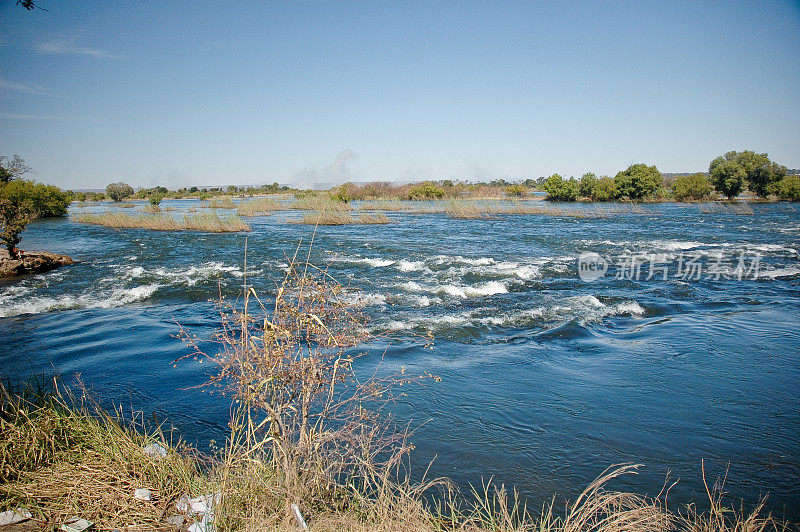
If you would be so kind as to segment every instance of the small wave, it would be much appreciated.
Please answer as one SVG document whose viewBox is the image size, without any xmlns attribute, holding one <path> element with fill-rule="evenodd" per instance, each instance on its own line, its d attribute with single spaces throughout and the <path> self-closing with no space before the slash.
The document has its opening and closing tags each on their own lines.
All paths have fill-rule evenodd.
<svg viewBox="0 0 800 532">
<path fill-rule="evenodd" d="M 422 261 L 411 261 L 404 259 L 400 259 L 396 264 L 397 269 L 403 272 L 419 271 L 425 268 L 425 263 Z"/>
<path fill-rule="evenodd" d="M 762 271 L 760 275 L 766 277 L 774 279 L 776 278 L 791 277 L 795 276 L 800 275 L 800 268 L 796 267 L 788 267 L 763 271 Z"/>
<path fill-rule="evenodd" d="M 28 292 L 16 293 L 6 293 L 0 301 L 0 317 L 8 317 L 26 314 L 37 314 L 50 311 L 80 308 L 109 308 L 120 307 L 135 302 L 147 299 L 159 289 L 160 284 L 150 284 L 127 288 L 118 288 L 105 295 L 99 294 L 90 295 L 86 294 L 80 296 L 64 295 L 57 297 L 25 297 Z"/>
<path fill-rule="evenodd" d="M 461 286 L 450 284 L 440 286 L 436 292 L 444 293 L 456 297 L 465 298 L 487 296 L 509 292 L 506 285 L 497 281 L 491 281 L 471 286 Z"/>
</svg>

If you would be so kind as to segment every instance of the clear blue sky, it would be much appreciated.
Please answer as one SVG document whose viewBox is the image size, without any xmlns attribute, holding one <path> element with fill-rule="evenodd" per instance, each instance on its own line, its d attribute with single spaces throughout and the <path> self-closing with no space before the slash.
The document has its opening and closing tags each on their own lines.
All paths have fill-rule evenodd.
<svg viewBox="0 0 800 532">
<path fill-rule="evenodd" d="M 26 12 L 11 0 L 0 0 L 0 153 L 22 155 L 37 171 L 36 179 L 70 188 L 104 187 L 109 181 L 124 180 L 135 186 L 330 182 L 335 181 L 504 178 L 521 179 L 558 173 L 578 176 L 588 171 L 612 175 L 632 162 L 655 163 L 662 172 L 704 170 L 712 158 L 731 149 L 753 148 L 792 168 L 800 167 L 800 4 L 796 2 L 569 2 L 441 1 L 271 2 L 73 1 L 38 0 L 47 11 Z"/>
</svg>

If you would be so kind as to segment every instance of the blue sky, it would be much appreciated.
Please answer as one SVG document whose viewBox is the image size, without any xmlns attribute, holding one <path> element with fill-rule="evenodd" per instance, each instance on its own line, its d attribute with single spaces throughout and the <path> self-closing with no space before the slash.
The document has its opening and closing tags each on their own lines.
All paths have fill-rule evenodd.
<svg viewBox="0 0 800 532">
<path fill-rule="evenodd" d="M 337 182 L 375 180 L 527 178 L 558 173 L 578 176 L 588 171 L 612 175 L 635 161 L 656 164 L 663 172 L 704 170 L 712 158 L 731 149 L 755 149 L 790 167 L 800 167 L 800 10 L 799 2 L 466 2 L 304 2 L 38 1 L 47 11 L 26 12 L 11 0 L 0 0 L 0 153 L 22 155 L 37 171 L 36 179 L 69 188 L 97 188 L 121 179 L 135 186 Z"/>
</svg>

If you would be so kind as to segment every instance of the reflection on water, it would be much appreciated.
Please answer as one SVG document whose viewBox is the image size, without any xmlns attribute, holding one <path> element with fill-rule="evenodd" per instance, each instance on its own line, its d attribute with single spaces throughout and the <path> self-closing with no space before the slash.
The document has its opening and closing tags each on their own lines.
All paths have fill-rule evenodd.
<svg viewBox="0 0 800 532">
<path fill-rule="evenodd" d="M 516 486 L 536 505 L 554 494 L 571 498 L 610 463 L 645 463 L 644 473 L 619 485 L 656 494 L 669 470 L 681 481 L 669 494 L 675 504 L 705 494 L 699 470 L 702 458 L 712 475 L 722 475 L 729 464 L 728 491 L 750 501 L 770 491 L 769 508 L 797 519 L 800 515 L 800 283 L 800 220 L 790 204 L 755 204 L 753 216 L 701 213 L 695 206 L 655 205 L 654 216 L 623 214 L 601 220 L 539 216 L 500 216 L 492 220 L 452 220 L 441 214 L 388 213 L 398 222 L 383 226 L 322 227 L 317 230 L 311 260 L 325 267 L 368 307 L 374 331 L 399 329 L 435 335 L 435 348 L 427 351 L 410 341 L 389 347 L 384 370 L 400 365 L 437 374 L 443 381 L 414 389 L 393 410 L 400 422 L 414 420 L 415 465 L 420 475 L 434 458 L 431 475 L 447 475 L 463 485 L 490 478 Z M 217 322 L 210 299 L 220 292 L 235 297 L 245 273 L 261 295 L 271 293 L 299 239 L 310 240 L 314 228 L 282 223 L 288 213 L 252 219 L 249 235 L 122 231 L 58 220 L 35 221 L 23 235 L 24 248 L 68 253 L 83 263 L 0 286 L 0 360 L 4 375 L 14 378 L 35 372 L 78 373 L 106 399 L 173 422 L 185 437 L 203 447 L 224 437 L 229 405 L 194 388 L 211 368 L 190 361 L 174 367 L 169 363 L 185 352 L 173 336 L 179 323 L 201 335 L 211 333 Z M 681 254 L 758 254 L 767 274 L 755 280 L 618 279 L 609 274 L 590 284 L 578 279 L 576 257 L 587 250 L 609 257 L 629 253 L 663 254 L 673 261 Z M 187 209 L 191 201 L 165 201 L 163 205 Z M 244 270 L 244 240 L 249 248 Z M 378 354 L 364 363 L 377 364 Z"/>
</svg>

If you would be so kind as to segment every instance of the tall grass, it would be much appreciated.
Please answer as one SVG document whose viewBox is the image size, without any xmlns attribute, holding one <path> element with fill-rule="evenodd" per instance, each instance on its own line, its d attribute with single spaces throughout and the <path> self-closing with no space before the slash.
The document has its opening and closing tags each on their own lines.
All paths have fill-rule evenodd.
<svg viewBox="0 0 800 532">
<path fill-rule="evenodd" d="M 215 232 L 233 232 L 250 231 L 250 226 L 236 216 L 229 216 L 221 217 L 214 213 L 205 213 L 186 215 L 179 217 L 163 214 L 144 214 L 134 215 L 117 212 L 107 212 L 98 214 L 84 213 L 75 214 L 71 218 L 74 222 L 101 225 L 116 228 L 141 228 L 153 230 L 173 231 L 188 230 Z"/>
<path fill-rule="evenodd" d="M 288 223 L 296 224 L 319 225 L 337 225 L 360 224 L 370 225 L 375 224 L 386 224 L 392 221 L 384 214 L 380 212 L 372 214 L 364 214 L 324 210 L 319 210 L 306 213 L 298 219 L 294 220 L 288 220 Z"/>
<path fill-rule="evenodd" d="M 208 205 L 209 208 L 216 209 L 234 209 L 237 207 L 235 202 L 229 197 L 223 197 L 225 198 L 211 200 Z"/>
<path fill-rule="evenodd" d="M 329 196 L 317 195 L 313 196 L 307 196 L 296 199 L 291 205 L 292 209 L 305 210 L 330 211 L 337 211 L 342 212 L 352 210 L 352 205 L 348 203 L 331 200 Z"/>
<path fill-rule="evenodd" d="M 240 203 L 237 209 L 237 215 L 242 216 L 249 217 L 269 214 L 276 211 L 287 210 L 291 207 L 288 204 L 268 198 L 259 198 Z"/>
</svg>

